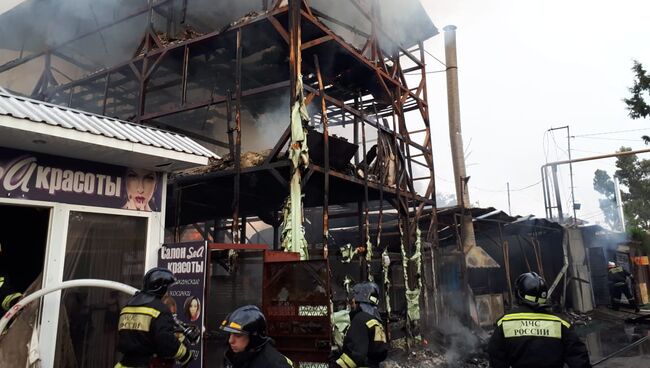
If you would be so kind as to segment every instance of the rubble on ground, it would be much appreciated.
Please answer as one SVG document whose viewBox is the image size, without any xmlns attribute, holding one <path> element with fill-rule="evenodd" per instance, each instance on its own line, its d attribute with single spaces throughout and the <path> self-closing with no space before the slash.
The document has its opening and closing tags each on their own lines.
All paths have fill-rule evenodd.
<svg viewBox="0 0 650 368">
<path fill-rule="evenodd" d="M 418 367 L 425 368 L 485 368 L 489 367 L 487 355 L 481 353 L 477 353 L 461 358 L 453 358 L 458 354 L 445 354 L 437 353 L 429 349 L 420 349 L 422 350 L 413 351 L 407 354 L 397 355 L 392 356 L 383 363 L 382 368 L 414 368 Z"/>
<path fill-rule="evenodd" d="M 570 323 L 575 326 L 578 325 L 586 325 L 592 319 L 589 315 L 570 311 L 566 313 L 566 315 Z"/>
</svg>

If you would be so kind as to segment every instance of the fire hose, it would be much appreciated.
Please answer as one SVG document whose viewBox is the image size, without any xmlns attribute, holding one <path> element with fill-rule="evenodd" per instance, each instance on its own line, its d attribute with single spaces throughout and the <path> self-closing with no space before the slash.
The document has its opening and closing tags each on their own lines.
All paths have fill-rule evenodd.
<svg viewBox="0 0 650 368">
<path fill-rule="evenodd" d="M 138 290 L 135 288 L 128 285 L 113 281 L 93 279 L 81 279 L 75 280 L 65 281 L 57 285 L 50 286 L 36 291 L 35 292 L 24 297 L 8 311 L 3 316 L 0 320 L 0 335 L 4 331 L 9 322 L 23 307 L 36 300 L 52 292 L 73 287 L 96 287 L 107 288 L 121 291 L 130 295 L 134 295 Z"/>
<path fill-rule="evenodd" d="M 139 290 L 131 286 L 121 283 L 107 280 L 91 279 L 80 279 L 76 280 L 65 281 L 59 284 L 38 290 L 26 296 L 19 301 L 8 311 L 4 314 L 0 320 L 0 336 L 12 318 L 15 317 L 20 310 L 30 303 L 50 293 L 64 289 L 78 287 L 98 287 L 112 289 L 120 291 L 130 295 L 133 295 Z M 193 345 L 199 342 L 201 334 L 200 329 L 195 326 L 189 325 L 175 318 L 174 319 L 176 326 L 176 331 L 182 333 L 187 339 Z"/>
<path fill-rule="evenodd" d="M 592 362 L 592 367 L 594 367 L 599 364 L 613 357 L 634 347 L 639 345 L 650 338 L 650 334 L 624 347 L 613 353 L 608 355 L 593 363 Z"/>
<path fill-rule="evenodd" d="M 65 281 L 57 285 L 46 287 L 24 297 L 0 318 L 0 337 L 11 320 L 11 319 L 17 315 L 19 311 L 32 302 L 50 293 L 64 289 L 78 287 L 98 287 L 112 289 L 120 291 L 132 296 L 139 290 L 128 285 L 113 281 L 94 279 L 81 279 L 75 280 Z M 197 344 L 200 340 L 201 334 L 201 330 L 195 326 L 186 324 L 174 317 L 175 327 L 176 332 L 182 333 L 191 345 Z M 153 364 L 160 364 L 161 367 L 173 367 L 174 361 L 172 360 L 170 365 L 164 362 L 158 362 Z"/>
</svg>

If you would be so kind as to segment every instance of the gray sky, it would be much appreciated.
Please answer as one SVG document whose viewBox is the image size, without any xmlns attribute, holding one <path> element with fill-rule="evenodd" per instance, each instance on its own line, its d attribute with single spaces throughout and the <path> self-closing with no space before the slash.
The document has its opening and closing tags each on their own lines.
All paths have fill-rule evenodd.
<svg viewBox="0 0 650 368">
<path fill-rule="evenodd" d="M 462 128 L 466 150 L 471 202 L 508 211 L 506 182 L 510 182 L 511 189 L 519 189 L 540 181 L 540 166 L 546 162 L 567 159 L 566 129 L 545 136 L 545 131 L 551 127 L 570 125 L 571 134 L 576 136 L 571 142 L 573 158 L 613 152 L 623 145 L 638 149 L 646 148 L 638 137 L 650 133 L 650 122 L 629 119 L 622 99 L 628 96 L 627 88 L 632 85 L 632 60 L 636 59 L 650 67 L 650 28 L 647 24 L 650 2 L 641 0 L 602 1 L 598 0 L 525 0 L 455 0 L 451 1 L 421 0 L 433 21 L 440 29 L 449 24 L 457 25 L 457 36 Z M 428 81 L 433 133 L 438 192 L 453 193 L 453 175 L 450 155 L 444 73 L 429 75 Z M 575 197 L 583 205 L 577 216 L 593 221 L 599 220 L 598 194 L 592 188 L 593 172 L 600 167 L 613 174 L 615 159 L 574 165 Z M 525 190 L 511 192 L 512 214 L 544 216 L 544 210 L 541 184 Z M 440 35 L 426 42 L 427 49 L 444 62 L 444 37 Z M 561 169 L 561 188 L 565 209 L 570 201 L 568 166 Z M 645 128 L 641 131 L 584 137 L 578 135 Z M 431 58 L 428 62 L 428 70 L 440 70 L 444 67 Z"/>
</svg>

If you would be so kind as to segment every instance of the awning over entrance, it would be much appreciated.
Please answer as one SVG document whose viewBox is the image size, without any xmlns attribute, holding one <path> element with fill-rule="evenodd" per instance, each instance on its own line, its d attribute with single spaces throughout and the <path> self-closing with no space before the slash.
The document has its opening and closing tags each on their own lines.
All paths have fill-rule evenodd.
<svg viewBox="0 0 650 368">
<path fill-rule="evenodd" d="M 0 88 L 0 146 L 86 160 L 159 171 L 173 171 L 201 165 L 207 165 L 209 158 L 218 156 L 186 136 L 125 121 L 46 103 L 13 95 Z"/>
</svg>

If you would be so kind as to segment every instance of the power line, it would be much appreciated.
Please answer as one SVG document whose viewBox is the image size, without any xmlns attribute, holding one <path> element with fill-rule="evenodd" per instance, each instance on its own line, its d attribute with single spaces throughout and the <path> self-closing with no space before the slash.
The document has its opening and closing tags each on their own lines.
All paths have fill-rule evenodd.
<svg viewBox="0 0 650 368">
<path fill-rule="evenodd" d="M 474 186 L 470 185 L 469 187 L 473 189 L 481 191 L 499 193 L 503 193 L 507 192 L 507 190 L 503 190 L 487 189 Z M 540 178 L 540 180 L 532 184 L 516 189 L 510 189 L 510 192 L 516 192 L 525 190 L 533 187 L 540 184 L 542 181 Z M 453 181 L 443 178 L 436 174 L 434 178 L 450 183 L 454 183 Z"/>
<path fill-rule="evenodd" d="M 636 129 L 624 130 L 614 131 L 604 132 L 594 133 L 575 135 L 571 137 L 586 137 L 600 135 L 629 132 L 642 131 L 646 131 L 650 130 L 650 128 L 644 128 L 640 129 Z"/>
<path fill-rule="evenodd" d="M 553 131 L 550 132 L 550 133 L 554 143 L 556 147 L 556 156 L 559 160 L 559 156 L 557 154 L 557 149 L 558 149 L 564 153 L 564 154 L 568 155 L 568 152 L 561 147 L 557 142 L 554 135 Z"/>
<path fill-rule="evenodd" d="M 638 142 L 642 140 L 640 139 L 635 139 L 615 138 L 596 137 L 590 136 L 574 136 L 574 138 L 591 139 L 602 140 L 619 141 Z"/>
<path fill-rule="evenodd" d="M 429 55 L 441 64 L 446 67 L 447 67 L 447 65 L 435 56 L 425 49 L 423 49 L 425 53 L 427 53 Z"/>
<path fill-rule="evenodd" d="M 543 180 L 539 180 L 539 181 L 521 188 L 515 189 L 510 189 L 510 192 L 516 192 L 525 190 L 533 187 L 540 184 Z M 475 189 L 481 191 L 499 193 L 503 193 L 508 191 L 506 190 L 502 190 L 486 189 L 478 187 L 472 186 L 470 186 L 470 188 Z"/>
<path fill-rule="evenodd" d="M 447 71 L 445 68 L 444 70 L 440 70 L 432 71 L 425 72 L 425 74 L 432 74 L 443 73 Z M 418 75 L 422 73 L 420 72 L 415 71 L 413 72 L 404 73 L 407 75 Z"/>
</svg>

